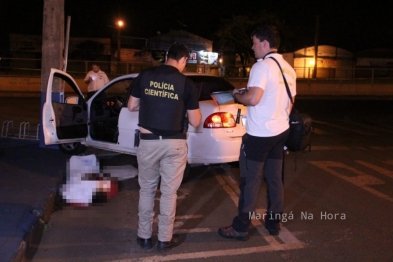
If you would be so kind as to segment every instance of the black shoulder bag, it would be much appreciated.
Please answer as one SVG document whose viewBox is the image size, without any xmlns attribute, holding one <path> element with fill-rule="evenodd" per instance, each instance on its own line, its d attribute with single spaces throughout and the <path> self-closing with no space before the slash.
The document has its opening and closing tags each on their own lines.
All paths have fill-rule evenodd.
<svg viewBox="0 0 393 262">
<path fill-rule="evenodd" d="M 287 140 L 285 144 L 287 150 L 292 152 L 301 151 L 311 150 L 310 138 L 312 130 L 312 125 L 313 119 L 308 115 L 299 113 L 297 109 L 293 106 L 289 118 L 290 132 Z M 292 96 L 287 82 L 282 69 L 280 65 L 277 60 L 273 57 L 268 57 L 275 61 L 279 67 L 283 77 L 287 93 L 292 104 L 294 104 Z"/>
</svg>

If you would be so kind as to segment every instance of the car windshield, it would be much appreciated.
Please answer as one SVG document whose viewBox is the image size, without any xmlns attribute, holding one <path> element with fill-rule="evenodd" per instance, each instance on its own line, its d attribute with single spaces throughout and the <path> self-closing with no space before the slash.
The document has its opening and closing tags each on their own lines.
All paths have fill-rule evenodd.
<svg viewBox="0 0 393 262">
<path fill-rule="evenodd" d="M 212 99 L 210 94 L 214 92 L 221 91 L 227 91 L 235 89 L 234 86 L 225 80 L 219 77 L 209 76 L 204 76 L 196 75 L 194 76 L 186 76 L 189 78 L 194 81 L 199 91 L 199 101 L 209 100 L 213 100 Z"/>
</svg>

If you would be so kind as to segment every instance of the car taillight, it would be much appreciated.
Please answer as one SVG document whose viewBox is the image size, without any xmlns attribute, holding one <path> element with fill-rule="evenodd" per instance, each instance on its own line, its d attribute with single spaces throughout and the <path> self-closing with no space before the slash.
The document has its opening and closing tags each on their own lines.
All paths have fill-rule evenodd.
<svg viewBox="0 0 393 262">
<path fill-rule="evenodd" d="M 236 123 L 235 119 L 231 113 L 225 112 L 217 112 L 215 113 L 210 115 L 205 119 L 203 128 L 231 128 L 236 127 Z"/>
</svg>

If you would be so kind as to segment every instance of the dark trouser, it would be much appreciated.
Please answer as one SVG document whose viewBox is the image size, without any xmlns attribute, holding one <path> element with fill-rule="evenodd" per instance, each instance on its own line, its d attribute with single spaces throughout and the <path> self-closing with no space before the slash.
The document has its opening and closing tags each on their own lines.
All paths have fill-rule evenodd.
<svg viewBox="0 0 393 262">
<path fill-rule="evenodd" d="M 91 91 L 87 93 L 87 100 L 91 98 L 97 91 Z"/>
<path fill-rule="evenodd" d="M 250 223 L 250 213 L 255 211 L 258 194 L 263 176 L 267 186 L 267 203 L 268 201 L 267 213 L 283 213 L 283 204 L 284 192 L 283 187 L 282 174 L 284 151 L 284 145 L 289 133 L 289 129 L 284 132 L 274 137 L 256 137 L 244 134 L 242 144 L 240 151 L 239 163 L 240 169 L 240 193 L 238 207 L 238 214 L 233 220 L 232 226 L 236 231 L 243 232 L 247 231 Z"/>
</svg>

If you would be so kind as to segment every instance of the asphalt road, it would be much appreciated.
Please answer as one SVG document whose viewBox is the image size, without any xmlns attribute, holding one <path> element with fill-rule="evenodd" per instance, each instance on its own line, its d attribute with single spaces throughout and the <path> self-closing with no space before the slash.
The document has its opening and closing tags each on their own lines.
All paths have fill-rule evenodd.
<svg viewBox="0 0 393 262">
<path fill-rule="evenodd" d="M 119 194 L 107 203 L 85 209 L 66 207 L 53 213 L 33 261 L 201 261 L 391 261 L 392 256 L 393 230 L 390 223 L 393 212 L 393 126 L 392 101 L 350 101 L 338 100 L 297 100 L 296 107 L 301 111 L 310 114 L 315 121 L 311 152 L 288 154 L 285 159 L 285 211 L 288 219 L 282 223 L 283 229 L 278 237 L 269 236 L 257 215 L 253 221 L 248 242 L 240 242 L 221 238 L 217 233 L 218 228 L 230 224 L 236 212 L 239 174 L 237 163 L 193 167 L 192 178 L 179 189 L 175 231 L 186 236 L 183 244 L 165 254 L 157 253 L 155 248 L 150 251 L 142 251 L 136 242 L 138 190 L 137 177 L 122 182 Z M 266 204 L 266 187 L 262 183 L 256 214 L 263 214 Z M 135 161 L 129 156 L 105 156 L 106 163 L 128 163 Z M 0 114 L 2 119 L 4 110 L 2 105 Z M 159 206 L 156 201 L 156 215 Z M 13 113 L 20 110 L 8 110 Z M 155 232 L 157 224 L 153 223 Z M 10 104 L 25 102 L 19 101 Z"/>
</svg>

